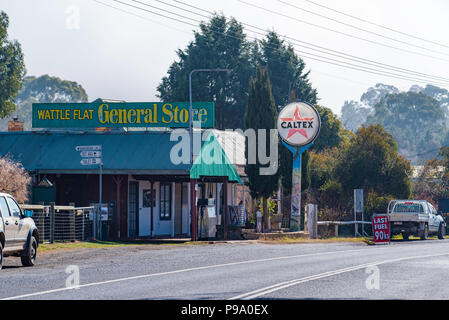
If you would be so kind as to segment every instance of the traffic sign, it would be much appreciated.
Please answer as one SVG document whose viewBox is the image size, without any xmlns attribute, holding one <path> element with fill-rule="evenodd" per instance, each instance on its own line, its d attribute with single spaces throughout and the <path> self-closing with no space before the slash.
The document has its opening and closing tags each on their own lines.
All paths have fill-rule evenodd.
<svg viewBox="0 0 449 320">
<path fill-rule="evenodd" d="M 101 163 L 101 158 L 85 158 L 80 161 L 80 163 L 83 165 L 100 165 Z"/>
<path fill-rule="evenodd" d="M 363 189 L 354 189 L 354 206 L 355 212 L 363 212 L 364 203 L 363 194 Z"/>
<path fill-rule="evenodd" d="M 389 219 L 388 215 L 377 215 L 373 216 L 372 224 L 374 240 L 374 243 L 389 243 L 390 241 L 390 228 Z"/>
<path fill-rule="evenodd" d="M 90 158 L 98 158 L 102 156 L 102 152 L 100 151 L 83 151 L 80 153 L 81 157 Z"/>
<path fill-rule="evenodd" d="M 90 145 L 88 146 L 76 146 L 76 151 L 100 151 L 102 150 L 102 146 L 100 145 Z"/>
</svg>

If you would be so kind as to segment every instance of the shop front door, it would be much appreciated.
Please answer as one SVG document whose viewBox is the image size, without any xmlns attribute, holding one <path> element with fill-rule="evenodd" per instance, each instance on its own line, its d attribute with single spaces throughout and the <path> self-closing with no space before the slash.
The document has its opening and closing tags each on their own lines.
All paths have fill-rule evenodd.
<svg viewBox="0 0 449 320">
<path fill-rule="evenodd" d="M 188 183 L 175 183 L 175 215 L 174 226 L 175 236 L 182 236 L 188 234 Z"/>
<path fill-rule="evenodd" d="M 151 207 L 154 203 L 152 194 L 151 185 L 149 181 L 141 181 L 139 187 L 139 193 L 140 197 L 139 202 L 139 236 L 151 236 Z"/>
<path fill-rule="evenodd" d="M 139 221 L 139 182 L 135 181 L 130 181 L 129 184 L 128 207 L 128 237 L 133 238 L 138 237 Z"/>
</svg>

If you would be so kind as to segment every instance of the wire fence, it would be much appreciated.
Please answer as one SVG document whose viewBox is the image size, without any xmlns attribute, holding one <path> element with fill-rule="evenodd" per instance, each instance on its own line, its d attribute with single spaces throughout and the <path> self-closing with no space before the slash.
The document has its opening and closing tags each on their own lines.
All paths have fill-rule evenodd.
<svg viewBox="0 0 449 320">
<path fill-rule="evenodd" d="M 94 207 L 87 207 L 61 206 L 49 205 L 51 206 L 37 205 L 21 205 L 22 209 L 29 213 L 31 210 L 32 214 L 28 214 L 33 218 L 40 235 L 39 242 L 42 243 L 48 242 L 81 241 L 90 240 L 94 237 L 93 226 L 94 228 L 93 217 Z"/>
</svg>

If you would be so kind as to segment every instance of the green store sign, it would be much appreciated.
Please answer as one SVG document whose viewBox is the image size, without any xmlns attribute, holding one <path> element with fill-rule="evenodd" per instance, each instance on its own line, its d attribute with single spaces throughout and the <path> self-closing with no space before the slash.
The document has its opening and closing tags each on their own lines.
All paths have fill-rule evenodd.
<svg viewBox="0 0 449 320">
<path fill-rule="evenodd" d="M 189 102 L 183 102 L 163 103 L 161 102 L 134 102 L 130 103 L 34 103 L 32 106 L 32 124 L 33 128 L 85 128 L 108 127 L 161 127 L 182 128 L 189 127 Z M 193 110 L 193 121 L 197 121 L 201 122 L 201 127 L 206 128 L 214 128 L 214 102 L 196 102 L 192 104 Z"/>
</svg>

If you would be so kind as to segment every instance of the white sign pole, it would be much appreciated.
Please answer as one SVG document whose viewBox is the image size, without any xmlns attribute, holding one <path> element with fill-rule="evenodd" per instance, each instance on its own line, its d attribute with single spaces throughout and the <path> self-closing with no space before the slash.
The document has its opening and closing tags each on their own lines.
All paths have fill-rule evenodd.
<svg viewBox="0 0 449 320">
<path fill-rule="evenodd" d="M 358 232 L 357 213 L 361 213 L 362 218 L 360 219 L 364 222 L 364 214 L 363 209 L 364 205 L 363 196 L 363 189 L 354 189 L 354 211 L 355 231 L 355 236 L 357 236 Z M 364 225 L 362 221 L 361 231 L 363 237 L 364 229 Z"/>
<path fill-rule="evenodd" d="M 100 226 L 102 206 L 102 169 L 103 165 L 102 160 L 102 145 L 89 145 L 87 146 L 76 146 L 76 151 L 79 151 L 82 158 L 80 162 L 82 166 L 87 165 L 94 165 L 99 164 L 99 207 L 97 212 L 94 216 L 94 222 L 93 235 L 96 240 L 100 235 L 100 230 L 101 232 Z"/>
<path fill-rule="evenodd" d="M 292 182 L 290 224 L 290 231 L 300 231 L 301 213 L 301 154 L 310 147 L 319 134 L 321 123 L 320 116 L 317 110 L 310 104 L 299 102 L 293 102 L 284 107 L 278 115 L 277 128 L 279 135 L 282 138 L 284 146 L 291 152 L 293 157 Z"/>
</svg>

